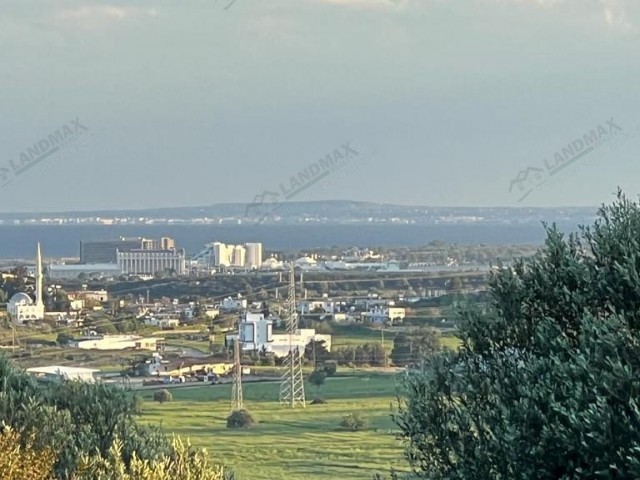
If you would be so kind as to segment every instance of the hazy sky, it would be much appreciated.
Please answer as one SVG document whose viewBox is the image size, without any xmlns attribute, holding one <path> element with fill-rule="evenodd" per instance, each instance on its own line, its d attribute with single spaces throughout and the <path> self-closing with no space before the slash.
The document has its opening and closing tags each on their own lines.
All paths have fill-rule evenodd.
<svg viewBox="0 0 640 480">
<path fill-rule="evenodd" d="M 0 212 L 204 205 L 221 202 L 250 202 L 256 194 L 290 184 L 290 177 L 348 141 L 359 154 L 359 167 L 335 172 L 299 194 L 295 200 L 346 199 L 425 205 L 595 205 L 611 199 L 617 185 L 634 195 L 640 192 L 640 135 L 633 135 L 640 124 L 640 2 L 636 0 L 201 0 L 112 2 L 61 0 L 0 1 L 0 170 L 5 167 L 5 186 L 0 177 Z M 519 203 L 523 191 L 509 191 L 511 179 L 528 166 L 544 170 L 556 152 L 600 126 L 606 143 L 551 177 Z M 73 134 L 65 148 L 16 175 L 22 152 L 65 126 Z"/>
</svg>

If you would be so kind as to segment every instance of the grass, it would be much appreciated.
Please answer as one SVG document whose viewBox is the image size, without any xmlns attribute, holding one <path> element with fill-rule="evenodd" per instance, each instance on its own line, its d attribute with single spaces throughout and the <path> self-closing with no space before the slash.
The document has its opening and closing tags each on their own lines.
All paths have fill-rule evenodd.
<svg viewBox="0 0 640 480">
<path fill-rule="evenodd" d="M 189 437 L 194 445 L 206 448 L 214 461 L 223 463 L 233 469 L 239 480 L 320 479 L 370 479 L 375 472 L 386 473 L 393 467 L 401 471 L 408 471 L 402 455 L 402 446 L 395 436 L 394 425 L 389 414 L 395 406 L 396 377 L 392 375 L 371 375 L 346 378 L 329 378 L 319 393 L 328 403 L 320 405 L 307 405 L 306 409 L 290 409 L 277 403 L 279 383 L 256 383 L 244 385 L 245 406 L 259 423 L 247 430 L 230 430 L 226 428 L 226 418 L 230 412 L 231 385 L 206 386 L 172 389 L 173 401 L 162 405 L 152 402 L 152 392 L 143 392 L 145 402 L 141 421 L 161 425 L 169 432 Z M 359 432 L 349 432 L 339 427 L 342 416 L 355 412 L 363 414 L 369 421 L 369 429 Z M 309 400 L 316 396 L 317 388 L 306 385 L 307 396 Z"/>
</svg>

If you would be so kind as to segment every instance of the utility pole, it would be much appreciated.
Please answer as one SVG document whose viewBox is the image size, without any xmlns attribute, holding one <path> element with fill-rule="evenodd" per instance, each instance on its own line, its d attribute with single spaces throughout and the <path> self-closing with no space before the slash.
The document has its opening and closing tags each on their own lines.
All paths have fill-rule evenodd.
<svg viewBox="0 0 640 480">
<path fill-rule="evenodd" d="M 383 323 L 381 330 L 381 341 L 383 353 L 383 365 L 386 369 L 387 365 L 387 357 L 385 348 L 384 331 L 384 325 Z"/>
<path fill-rule="evenodd" d="M 242 372 L 240 358 L 240 350 L 239 339 L 234 339 L 234 360 L 233 381 L 231 405 L 231 412 L 244 409 L 243 408 Z"/>
<path fill-rule="evenodd" d="M 297 345 L 294 349 L 293 336 L 297 334 L 298 327 L 296 307 L 296 290 L 294 266 L 291 262 L 290 275 L 287 303 L 287 329 L 289 333 L 289 351 L 284 361 L 285 370 L 282 376 L 280 388 L 280 403 L 284 405 L 289 405 L 292 409 L 299 403 L 304 409 L 306 405 L 305 400 L 304 382 L 302 370 L 302 360 Z"/>
</svg>

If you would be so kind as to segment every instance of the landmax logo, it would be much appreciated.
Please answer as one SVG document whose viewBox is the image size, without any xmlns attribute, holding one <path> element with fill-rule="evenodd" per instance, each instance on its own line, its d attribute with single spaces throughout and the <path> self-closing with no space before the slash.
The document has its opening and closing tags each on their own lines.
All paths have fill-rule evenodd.
<svg viewBox="0 0 640 480">
<path fill-rule="evenodd" d="M 260 221 L 277 209 L 283 201 L 289 200 L 321 181 L 333 172 L 343 168 L 355 158 L 359 156 L 359 152 L 347 142 L 306 167 L 286 181 L 279 184 L 277 191 L 267 190 L 260 194 L 255 196 L 253 202 L 246 206 L 245 217 L 258 217 Z"/>
<path fill-rule="evenodd" d="M 12 182 L 14 178 L 22 174 L 39 163 L 64 149 L 70 143 L 78 139 L 88 128 L 80 123 L 79 119 L 75 119 L 64 125 L 46 137 L 44 137 L 30 147 L 20 153 L 16 159 L 10 159 L 6 167 L 0 167 L 0 187 L 4 187 Z"/>
<path fill-rule="evenodd" d="M 593 152 L 621 132 L 622 128 L 612 118 L 603 124 L 599 124 L 593 129 L 569 143 L 554 154 L 553 160 L 545 159 L 540 167 L 530 166 L 520 171 L 510 183 L 509 193 L 517 189 L 518 194 L 524 192 L 517 201 L 522 202 L 532 191 L 548 181 L 551 177 L 587 155 Z"/>
</svg>

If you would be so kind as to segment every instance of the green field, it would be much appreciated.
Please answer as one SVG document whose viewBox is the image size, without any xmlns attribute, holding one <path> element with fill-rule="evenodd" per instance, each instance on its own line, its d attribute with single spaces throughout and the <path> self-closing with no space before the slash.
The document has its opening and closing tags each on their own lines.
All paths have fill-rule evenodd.
<svg viewBox="0 0 640 480">
<path fill-rule="evenodd" d="M 245 406 L 259 423 L 251 428 L 242 430 L 228 430 L 225 423 L 230 410 L 231 385 L 203 386 L 173 389 L 173 402 L 160 405 L 152 401 L 152 391 L 144 392 L 144 412 L 140 421 L 145 423 L 160 424 L 166 431 L 190 438 L 194 445 L 206 448 L 214 461 L 225 464 L 232 468 L 240 480 L 370 479 L 375 472 L 388 473 L 392 466 L 400 471 L 408 471 L 402 455 L 402 445 L 395 437 L 396 429 L 389 415 L 396 406 L 397 376 L 376 374 L 367 376 L 328 378 L 319 395 L 329 403 L 321 405 L 307 405 L 306 409 L 292 409 L 282 406 L 277 401 L 280 386 L 276 383 L 245 383 L 244 390 Z M 357 412 L 369 418 L 369 426 L 365 431 L 351 432 L 343 430 L 339 425 L 342 416 Z M 318 394 L 315 387 L 306 385 L 307 398 L 312 399 Z"/>
</svg>

